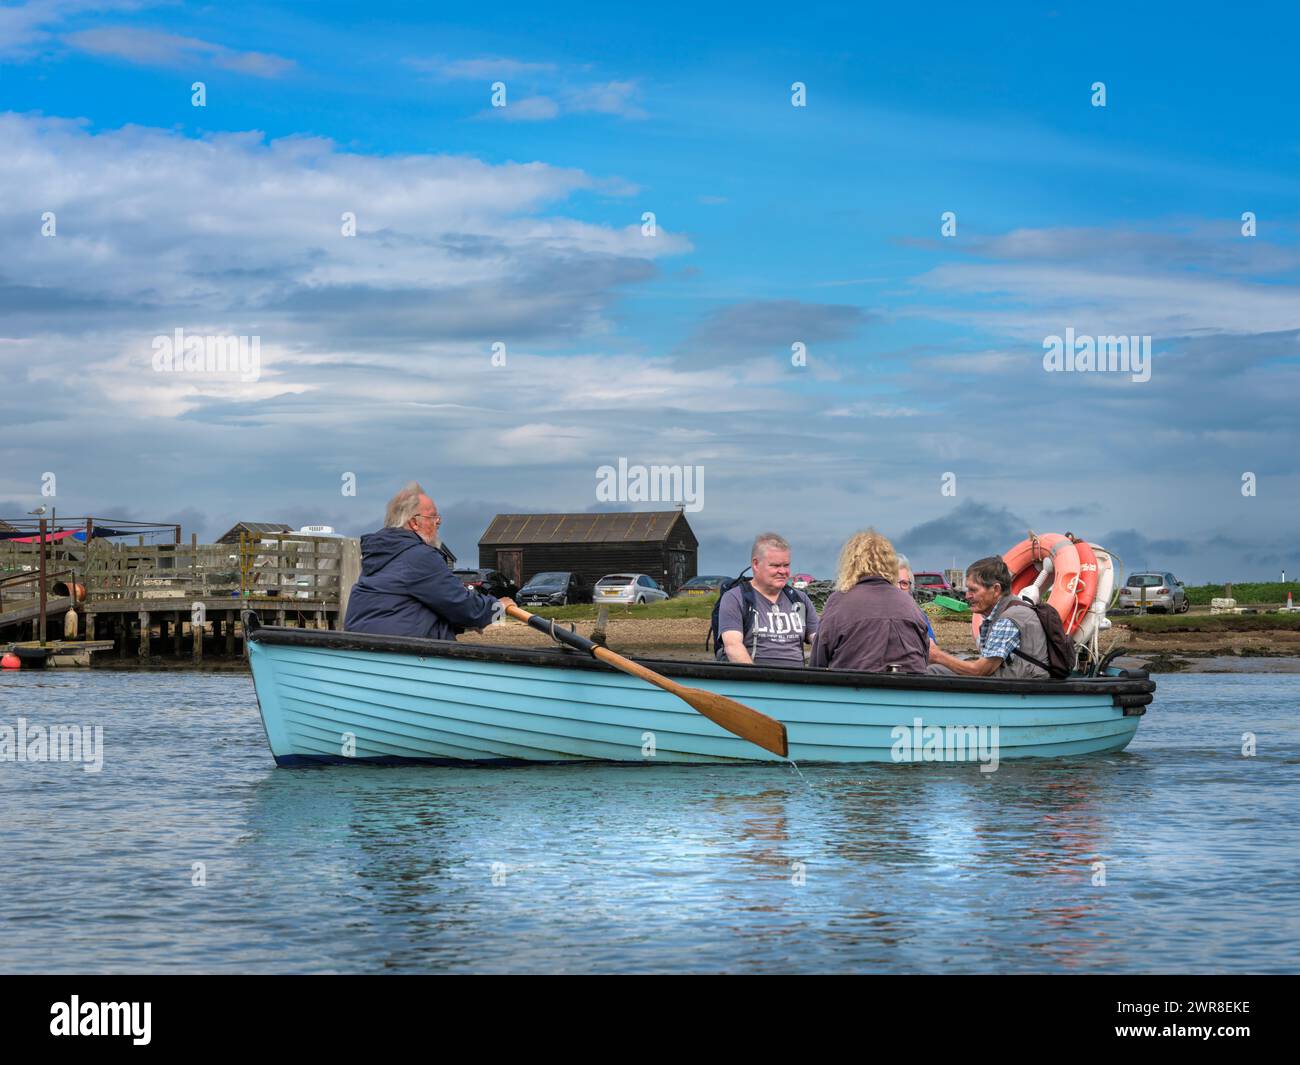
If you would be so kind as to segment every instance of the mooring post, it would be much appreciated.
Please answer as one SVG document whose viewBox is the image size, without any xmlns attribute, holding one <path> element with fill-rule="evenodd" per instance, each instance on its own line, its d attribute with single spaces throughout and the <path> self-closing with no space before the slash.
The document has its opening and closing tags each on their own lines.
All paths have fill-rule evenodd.
<svg viewBox="0 0 1300 1065">
<path fill-rule="evenodd" d="M 234 653 L 235 620 L 236 615 L 232 612 L 226 612 L 224 623 L 225 645 L 225 654 L 232 657 Z"/>
<path fill-rule="evenodd" d="M 96 614 L 88 611 L 85 614 L 85 640 L 92 643 L 96 637 Z"/>
<path fill-rule="evenodd" d="M 46 544 L 47 520 L 42 516 L 39 520 L 39 597 L 38 638 L 41 645 L 46 643 L 46 620 L 47 602 L 46 575 Z"/>
<path fill-rule="evenodd" d="M 191 623 L 192 645 L 192 659 L 196 664 L 201 662 L 203 657 L 203 642 L 205 626 L 201 623 L 195 623 L 192 618 Z"/>
<path fill-rule="evenodd" d="M 150 652 L 151 624 L 151 617 L 148 611 L 140 610 L 138 616 L 140 629 L 139 634 L 138 657 L 142 659 L 148 659 Z"/>
</svg>

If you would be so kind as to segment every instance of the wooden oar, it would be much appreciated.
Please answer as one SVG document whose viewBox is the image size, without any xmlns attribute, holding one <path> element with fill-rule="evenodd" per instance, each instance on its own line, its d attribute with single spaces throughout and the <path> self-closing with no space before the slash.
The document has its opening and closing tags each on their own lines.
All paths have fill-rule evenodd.
<svg viewBox="0 0 1300 1065">
<path fill-rule="evenodd" d="M 788 740 L 784 724 L 729 698 L 710 692 L 682 685 L 651 670 L 550 621 L 529 613 L 510 602 L 505 608 L 508 614 L 574 648 L 585 652 L 613 667 L 657 686 L 677 696 L 698 712 L 731 733 L 781 757 L 788 757 Z"/>
</svg>

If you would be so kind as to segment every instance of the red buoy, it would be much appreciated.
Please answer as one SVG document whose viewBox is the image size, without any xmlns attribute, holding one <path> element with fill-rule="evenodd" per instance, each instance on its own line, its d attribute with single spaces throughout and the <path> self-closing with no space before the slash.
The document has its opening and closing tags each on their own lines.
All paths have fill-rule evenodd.
<svg viewBox="0 0 1300 1065">
<path fill-rule="evenodd" d="M 10 653 L 5 653 L 0 659 L 0 669 L 17 669 L 21 668 L 21 660 L 17 655 Z"/>
</svg>

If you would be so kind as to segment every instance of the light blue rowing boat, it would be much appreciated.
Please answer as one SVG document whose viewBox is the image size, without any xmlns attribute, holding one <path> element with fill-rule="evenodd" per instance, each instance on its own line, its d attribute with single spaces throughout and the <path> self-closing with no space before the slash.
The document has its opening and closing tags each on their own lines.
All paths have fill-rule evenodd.
<svg viewBox="0 0 1300 1065">
<path fill-rule="evenodd" d="M 669 693 L 574 652 L 493 647 L 420 639 L 261 626 L 249 615 L 246 636 L 259 705 L 272 754 L 281 767 L 315 763 L 498 763 L 591 761 L 701 763 L 780 761 L 777 757 L 724 730 Z M 850 763 L 941 760 L 994 762 L 1021 757 L 1055 757 L 1121 750 L 1130 742 L 1156 687 L 1144 672 L 1109 671 L 1110 675 L 1061 681 L 1014 681 L 642 660 L 642 664 L 685 684 L 728 696 L 787 725 L 790 759 L 803 763 Z"/>
</svg>

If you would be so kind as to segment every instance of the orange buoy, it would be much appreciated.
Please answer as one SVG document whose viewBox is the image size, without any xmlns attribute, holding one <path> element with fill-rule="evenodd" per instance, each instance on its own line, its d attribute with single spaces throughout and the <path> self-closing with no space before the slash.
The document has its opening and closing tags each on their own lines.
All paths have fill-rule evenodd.
<svg viewBox="0 0 1300 1065">
<path fill-rule="evenodd" d="M 17 669 L 21 668 L 21 660 L 17 655 L 10 653 L 5 653 L 0 659 L 0 669 Z"/>
<path fill-rule="evenodd" d="M 1052 588 L 1047 600 L 1061 618 L 1066 633 L 1072 635 L 1082 623 L 1095 596 L 1098 583 L 1098 563 L 1092 548 L 1085 542 L 1066 535 L 1051 533 L 1027 538 L 1002 556 L 1012 576 L 1012 594 L 1019 594 L 1039 581 L 1046 561 L 1050 558 L 1052 566 Z M 972 630 L 977 642 L 984 615 L 972 614 Z"/>
</svg>

